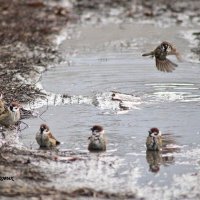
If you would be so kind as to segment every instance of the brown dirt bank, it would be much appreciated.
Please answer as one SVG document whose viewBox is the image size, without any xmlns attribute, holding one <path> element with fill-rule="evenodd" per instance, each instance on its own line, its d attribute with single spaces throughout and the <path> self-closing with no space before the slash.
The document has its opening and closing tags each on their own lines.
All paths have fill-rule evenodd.
<svg viewBox="0 0 200 200">
<path fill-rule="evenodd" d="M 34 84 L 25 84 L 23 79 L 26 79 L 39 73 L 35 68 L 35 66 L 40 66 L 45 67 L 52 62 L 58 62 L 59 55 L 49 39 L 49 36 L 53 34 L 57 34 L 60 30 L 70 19 L 70 13 L 64 8 L 57 6 L 52 6 L 42 3 L 42 1 L 30 1 L 0 0 L 0 43 L 1 47 L 0 60 L 0 90 L 4 95 L 5 100 L 8 101 L 15 99 L 21 102 L 26 103 L 33 100 L 39 96 L 44 95 L 35 86 Z"/>
<path fill-rule="evenodd" d="M 78 156 L 71 152 L 65 152 L 65 155 L 53 150 L 44 152 L 24 149 L 19 150 L 18 148 L 11 148 L 5 145 L 1 151 L 0 158 L 0 177 L 13 177 L 13 181 L 11 180 L 5 180 L 1 181 L 0 188 L 0 196 L 10 197 L 14 197 L 16 199 L 25 199 L 27 198 L 42 199 L 46 198 L 51 199 L 65 199 L 83 197 L 88 198 L 119 199 L 142 199 L 136 197 L 135 193 L 122 193 L 114 192 L 116 193 L 101 191 L 101 190 L 85 187 L 74 189 L 67 189 L 62 187 L 58 188 L 51 184 L 61 175 L 56 171 L 49 173 L 47 169 L 40 167 L 40 165 L 46 164 L 50 165 L 54 162 L 62 162 L 66 163 L 66 165 L 76 161 L 78 165 L 79 160 L 87 159 L 87 155 L 78 155 Z M 59 161 L 57 160 L 62 159 Z"/>
</svg>

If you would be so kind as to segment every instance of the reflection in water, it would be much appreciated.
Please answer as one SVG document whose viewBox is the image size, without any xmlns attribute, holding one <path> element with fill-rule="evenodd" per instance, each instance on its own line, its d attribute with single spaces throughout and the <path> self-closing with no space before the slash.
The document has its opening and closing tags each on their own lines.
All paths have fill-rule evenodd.
<svg viewBox="0 0 200 200">
<path fill-rule="evenodd" d="M 175 157 L 171 154 L 168 153 L 180 152 L 180 148 L 176 143 L 175 139 L 172 134 L 168 133 L 162 135 L 162 143 L 163 141 L 162 151 L 151 151 L 147 150 L 146 153 L 146 158 L 147 162 L 149 165 L 149 170 L 154 173 L 155 173 L 159 172 L 160 168 L 160 164 L 161 165 L 167 166 L 174 163 L 175 161 Z"/>
<path fill-rule="evenodd" d="M 176 152 L 180 152 L 180 146 L 178 146 L 174 136 L 174 134 L 170 133 L 166 133 L 162 135 L 163 148 L 162 149 L 162 154 L 172 153 Z"/>
<path fill-rule="evenodd" d="M 151 151 L 147 150 L 146 153 L 146 158 L 147 162 L 149 165 L 149 170 L 152 172 L 157 173 L 160 169 L 160 167 L 162 160 L 160 151 Z"/>
<path fill-rule="evenodd" d="M 40 147 L 37 149 L 45 152 L 49 152 L 49 151 L 53 152 L 57 152 L 60 150 L 56 147 Z"/>
</svg>

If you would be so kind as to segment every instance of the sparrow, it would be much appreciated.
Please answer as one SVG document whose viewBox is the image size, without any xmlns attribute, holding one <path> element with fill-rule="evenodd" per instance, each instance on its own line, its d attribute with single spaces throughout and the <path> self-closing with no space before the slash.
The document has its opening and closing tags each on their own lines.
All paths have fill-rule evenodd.
<svg viewBox="0 0 200 200">
<path fill-rule="evenodd" d="M 45 124 L 41 124 L 40 127 L 39 131 L 36 134 L 36 140 L 40 147 L 43 148 L 51 148 L 55 147 L 60 144 L 60 142 L 56 140 L 56 139 L 52 134 L 50 131 L 49 127 Z"/>
<path fill-rule="evenodd" d="M 20 108 L 21 108 L 20 104 L 15 101 L 13 101 L 8 107 L 4 106 L 4 110 L 2 109 L 0 110 L 4 111 L 0 114 L 0 124 L 3 125 L 8 128 L 9 126 L 14 125 L 20 120 Z"/>
<path fill-rule="evenodd" d="M 5 102 L 3 100 L 3 95 L 1 93 L 0 98 L 0 116 L 5 110 Z"/>
<path fill-rule="evenodd" d="M 88 139 L 89 141 L 88 150 L 91 151 L 105 151 L 106 149 L 106 139 L 104 133 L 105 133 L 103 127 L 98 125 L 95 125 L 91 128 L 92 134 Z"/>
<path fill-rule="evenodd" d="M 146 140 L 146 144 L 147 150 L 156 151 L 160 151 L 162 147 L 162 140 L 161 135 L 162 135 L 158 128 L 151 128 L 149 132 L 149 134 Z"/>
<path fill-rule="evenodd" d="M 156 66 L 159 71 L 166 72 L 172 72 L 178 65 L 174 63 L 168 59 L 167 58 L 168 55 L 175 55 L 178 60 L 180 61 L 182 60 L 179 53 L 176 49 L 171 43 L 165 41 L 160 44 L 160 45 L 156 47 L 156 49 L 148 53 L 142 54 L 142 56 L 150 56 L 155 57 Z"/>
</svg>

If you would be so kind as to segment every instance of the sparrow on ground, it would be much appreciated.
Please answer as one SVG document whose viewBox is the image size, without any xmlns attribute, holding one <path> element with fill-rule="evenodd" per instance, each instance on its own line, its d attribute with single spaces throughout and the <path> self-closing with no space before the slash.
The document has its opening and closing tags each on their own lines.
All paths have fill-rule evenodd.
<svg viewBox="0 0 200 200">
<path fill-rule="evenodd" d="M 104 130 L 102 126 L 96 125 L 95 125 L 91 128 L 92 134 L 89 138 L 88 137 L 89 141 L 88 150 L 91 151 L 105 151 L 106 149 L 106 139 L 104 134 Z"/>
<path fill-rule="evenodd" d="M 5 102 L 3 100 L 3 95 L 1 93 L 0 98 L 0 116 L 5 110 Z"/>
<path fill-rule="evenodd" d="M 156 47 L 156 49 L 148 53 L 142 54 L 142 56 L 150 56 L 155 57 L 156 66 L 159 71 L 168 72 L 172 72 L 178 65 L 174 63 L 167 58 L 168 55 L 175 55 L 178 60 L 180 61 L 182 60 L 179 53 L 173 45 L 168 42 L 165 41 L 160 44 L 160 45 Z"/>
<path fill-rule="evenodd" d="M 0 124 L 5 126 L 6 127 L 10 127 L 8 126 L 15 125 L 20 119 L 20 104 L 14 101 L 8 106 L 9 107 L 4 106 L 4 110 L 2 109 L 3 112 L 0 115 Z"/>
<path fill-rule="evenodd" d="M 162 147 L 162 140 L 161 135 L 162 135 L 158 128 L 151 128 L 149 132 L 149 134 L 146 140 L 146 144 L 147 150 L 156 151 L 160 151 Z"/>
<path fill-rule="evenodd" d="M 39 131 L 36 134 L 36 140 L 40 147 L 43 148 L 51 148 L 55 147 L 60 144 L 60 142 L 56 140 L 56 139 L 52 134 L 50 131 L 49 127 L 45 124 L 41 124 L 40 127 Z"/>
</svg>

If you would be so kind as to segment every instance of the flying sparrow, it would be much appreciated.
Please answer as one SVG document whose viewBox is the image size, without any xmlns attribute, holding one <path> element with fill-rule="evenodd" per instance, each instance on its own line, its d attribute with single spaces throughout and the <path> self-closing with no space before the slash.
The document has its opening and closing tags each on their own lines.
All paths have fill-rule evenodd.
<svg viewBox="0 0 200 200">
<path fill-rule="evenodd" d="M 55 147 L 60 144 L 60 142 L 56 140 L 56 139 L 52 134 L 49 129 L 49 127 L 45 124 L 41 124 L 40 127 L 39 132 L 36 133 L 36 140 L 38 144 L 39 144 L 42 149 L 42 147 L 46 148 L 50 148 Z"/>
<path fill-rule="evenodd" d="M 95 125 L 91 128 L 92 134 L 89 138 L 88 137 L 89 141 L 88 150 L 91 151 L 105 151 L 106 149 L 106 139 L 104 135 L 104 131 L 103 127 L 98 125 Z"/>
<path fill-rule="evenodd" d="M 149 132 L 149 134 L 146 140 L 146 144 L 147 150 L 158 151 L 160 151 L 162 147 L 162 140 L 161 135 L 162 135 L 158 128 L 151 128 Z"/>
<path fill-rule="evenodd" d="M 175 55 L 178 60 L 181 61 L 181 59 L 180 54 L 179 54 L 174 46 L 168 42 L 165 41 L 160 44 L 160 45 L 156 47 L 156 49 L 148 53 L 142 54 L 142 56 L 150 56 L 155 57 L 156 65 L 156 66 L 159 71 L 168 72 L 172 72 L 178 65 L 174 63 L 168 59 L 167 58 L 168 55 Z"/>
<path fill-rule="evenodd" d="M 21 108 L 19 104 L 17 102 L 13 101 L 14 102 L 10 102 L 12 103 L 7 107 L 4 106 L 4 110 L 0 115 L 0 124 L 5 126 L 8 127 L 12 125 L 15 125 L 20 119 L 20 108 Z"/>
</svg>

